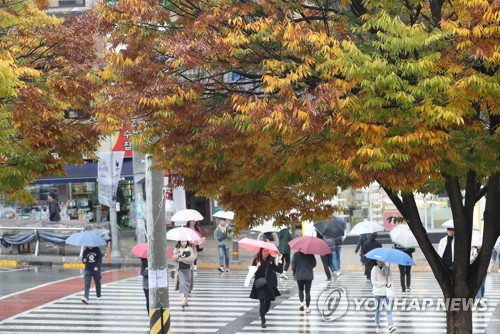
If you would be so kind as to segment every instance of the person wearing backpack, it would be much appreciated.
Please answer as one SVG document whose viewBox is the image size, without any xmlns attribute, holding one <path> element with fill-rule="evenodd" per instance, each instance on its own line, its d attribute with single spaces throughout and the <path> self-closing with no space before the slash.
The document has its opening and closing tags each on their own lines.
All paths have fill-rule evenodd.
<svg viewBox="0 0 500 334">
<path fill-rule="evenodd" d="M 330 248 L 332 251 L 332 253 L 320 256 L 327 279 L 325 280 L 330 281 L 331 281 L 332 277 L 332 273 L 334 273 L 334 269 L 333 265 L 332 254 L 335 247 L 335 240 L 332 238 L 325 236 L 321 235 L 318 231 L 317 236 L 317 237 L 324 240 Z"/>
</svg>

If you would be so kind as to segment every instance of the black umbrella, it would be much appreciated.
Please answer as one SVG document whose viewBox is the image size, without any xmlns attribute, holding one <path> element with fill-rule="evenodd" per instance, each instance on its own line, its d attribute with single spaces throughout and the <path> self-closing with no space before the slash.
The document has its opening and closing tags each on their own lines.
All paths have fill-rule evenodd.
<svg viewBox="0 0 500 334">
<path fill-rule="evenodd" d="M 327 222 L 318 222 L 314 224 L 317 231 L 324 236 L 326 236 L 335 239 L 339 238 L 343 236 L 346 228 L 346 222 L 341 219 L 337 217 L 333 217 L 332 219 Z"/>
</svg>

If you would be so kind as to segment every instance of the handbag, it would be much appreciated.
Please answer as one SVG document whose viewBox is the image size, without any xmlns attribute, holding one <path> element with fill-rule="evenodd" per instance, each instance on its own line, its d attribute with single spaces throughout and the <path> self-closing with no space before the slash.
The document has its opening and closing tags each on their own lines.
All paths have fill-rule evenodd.
<svg viewBox="0 0 500 334">
<path fill-rule="evenodd" d="M 189 269 L 191 268 L 190 264 L 189 264 L 182 262 L 177 263 L 179 264 L 179 269 Z"/>
<path fill-rule="evenodd" d="M 254 284 L 256 288 L 256 289 L 260 289 L 266 286 L 267 286 L 267 282 L 265 278 L 259 277 L 261 278 L 256 279 L 254 283 Z"/>
<path fill-rule="evenodd" d="M 393 285 L 390 282 L 386 287 L 386 297 L 389 299 L 394 299 L 395 295 L 395 293 Z"/>
<path fill-rule="evenodd" d="M 255 289 L 260 289 L 266 287 L 267 285 L 267 273 L 268 269 L 266 266 L 266 271 L 265 276 L 264 278 L 260 277 L 255 280 L 254 285 L 257 288 Z"/>
<path fill-rule="evenodd" d="M 251 286 L 250 285 L 251 278 L 254 276 L 256 271 L 257 271 L 257 267 L 255 266 L 251 266 L 247 268 L 249 270 L 244 282 L 244 286 L 247 287 Z"/>
</svg>

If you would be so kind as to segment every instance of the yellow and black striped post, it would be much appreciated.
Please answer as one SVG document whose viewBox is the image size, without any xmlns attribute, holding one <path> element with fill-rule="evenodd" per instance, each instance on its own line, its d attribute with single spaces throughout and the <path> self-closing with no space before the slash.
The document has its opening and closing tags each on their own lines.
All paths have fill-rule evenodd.
<svg viewBox="0 0 500 334">
<path fill-rule="evenodd" d="M 161 309 L 149 309 L 150 327 L 150 334 L 171 334 L 170 325 L 170 308 L 165 309 L 161 308 Z"/>
</svg>

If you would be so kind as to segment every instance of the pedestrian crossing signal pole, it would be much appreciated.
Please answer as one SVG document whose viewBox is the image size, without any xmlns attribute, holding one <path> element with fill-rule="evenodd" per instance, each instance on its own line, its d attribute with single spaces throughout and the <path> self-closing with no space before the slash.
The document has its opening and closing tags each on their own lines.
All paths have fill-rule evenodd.
<svg viewBox="0 0 500 334">
<path fill-rule="evenodd" d="M 148 265 L 149 298 L 150 302 L 149 308 L 150 330 L 150 334 L 170 334 L 170 314 L 168 290 L 168 267 L 166 255 L 166 233 L 165 210 L 165 193 L 163 185 L 163 171 L 152 169 L 153 164 L 151 155 L 146 155 L 145 175 L 146 177 L 146 214 L 149 252 Z"/>
</svg>

